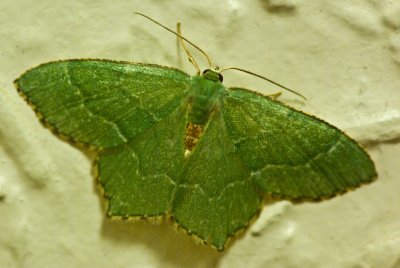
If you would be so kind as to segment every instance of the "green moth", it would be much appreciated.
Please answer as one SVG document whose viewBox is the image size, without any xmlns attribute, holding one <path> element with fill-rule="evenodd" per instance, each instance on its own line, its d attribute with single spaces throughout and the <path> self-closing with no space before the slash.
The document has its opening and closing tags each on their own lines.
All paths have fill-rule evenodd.
<svg viewBox="0 0 400 268">
<path fill-rule="evenodd" d="M 307 199 L 316 200 L 333 196 L 372 181 L 376 176 L 375 167 L 370 158 L 358 144 L 338 129 L 315 117 L 305 114 L 269 97 L 241 88 L 226 88 L 222 83 L 222 75 L 216 70 L 207 69 L 200 75 L 191 76 L 175 68 L 147 64 L 90 59 L 57 61 L 43 64 L 26 72 L 15 81 L 16 88 L 32 106 L 42 120 L 56 132 L 76 143 L 88 145 L 98 153 L 95 162 L 99 183 L 104 191 L 109 216 L 121 218 L 139 217 L 144 218 L 167 216 L 186 232 L 222 251 L 228 239 L 247 226 L 260 210 L 263 198 L 267 194 L 292 200 Z"/>
</svg>

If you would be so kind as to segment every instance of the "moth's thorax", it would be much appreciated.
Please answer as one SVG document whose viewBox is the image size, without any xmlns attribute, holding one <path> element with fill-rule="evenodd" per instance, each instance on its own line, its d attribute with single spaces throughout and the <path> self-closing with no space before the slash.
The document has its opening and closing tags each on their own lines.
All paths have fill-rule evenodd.
<svg viewBox="0 0 400 268">
<path fill-rule="evenodd" d="M 220 99 L 224 92 L 225 88 L 219 80 L 217 81 L 209 79 L 206 75 L 192 77 L 192 82 L 191 91 L 189 99 L 190 110 L 189 111 L 189 121 L 195 124 L 202 125 L 207 123 L 210 115 L 214 110 L 219 108 L 221 103 Z"/>
</svg>

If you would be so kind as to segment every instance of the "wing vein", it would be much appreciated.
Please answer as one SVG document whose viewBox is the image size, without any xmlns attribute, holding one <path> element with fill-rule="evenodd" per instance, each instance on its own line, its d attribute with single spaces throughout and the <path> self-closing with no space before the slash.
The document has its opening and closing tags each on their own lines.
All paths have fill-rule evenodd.
<svg viewBox="0 0 400 268">
<path fill-rule="evenodd" d="M 99 118 L 100 119 L 106 124 L 110 124 L 120 138 L 123 142 L 127 142 L 128 140 L 125 136 L 121 131 L 118 125 L 105 117 L 94 113 L 85 105 L 84 97 L 80 88 L 73 83 L 68 67 L 66 67 L 66 74 L 68 81 L 68 82 L 77 92 L 81 100 L 81 107 L 85 109 L 88 113 L 90 116 Z"/>
</svg>

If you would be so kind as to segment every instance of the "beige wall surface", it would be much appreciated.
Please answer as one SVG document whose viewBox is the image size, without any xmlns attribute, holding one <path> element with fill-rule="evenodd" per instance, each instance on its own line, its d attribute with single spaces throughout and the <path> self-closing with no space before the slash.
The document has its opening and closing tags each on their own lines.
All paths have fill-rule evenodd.
<svg viewBox="0 0 400 268">
<path fill-rule="evenodd" d="M 351 1 L 345 0 L 265 0 L 141 1 L 137 0 L 115 1 L 1 0 L 0 8 L 0 267 L 311 267 L 400 267 L 400 27 L 400 6 L 398 1 L 366 0 Z M 150 63 L 176 67 L 194 75 L 195 70 L 177 45 L 176 37 L 134 13 L 140 11 L 173 28 L 181 20 L 184 35 L 208 52 L 218 67 L 237 66 L 266 76 L 300 92 L 308 98 L 304 101 L 285 91 L 281 100 L 308 113 L 318 116 L 343 130 L 362 144 L 374 160 L 379 174 L 378 180 L 351 192 L 323 202 L 295 204 L 285 200 L 267 204 L 256 222 L 232 243 L 224 253 L 220 254 L 170 227 L 167 223 L 155 224 L 147 222 L 113 222 L 106 219 L 91 171 L 91 159 L 81 151 L 56 137 L 39 123 L 33 112 L 13 88 L 12 81 L 27 69 L 47 61 L 72 58 L 100 58 Z M 246 87 L 267 94 L 277 92 L 279 88 L 251 76 L 233 71 L 224 75 L 224 85 Z M 202 68 L 208 67 L 200 54 L 194 53 Z"/>
</svg>

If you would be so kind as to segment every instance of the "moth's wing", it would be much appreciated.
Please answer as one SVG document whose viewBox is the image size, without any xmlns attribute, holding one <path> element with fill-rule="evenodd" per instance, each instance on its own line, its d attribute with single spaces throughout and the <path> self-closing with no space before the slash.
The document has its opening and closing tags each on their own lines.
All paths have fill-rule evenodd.
<svg viewBox="0 0 400 268">
<path fill-rule="evenodd" d="M 15 81 L 18 90 L 22 93 L 44 120 L 58 132 L 78 142 L 93 145 L 101 149 L 96 162 L 99 181 L 104 190 L 104 194 L 108 202 L 108 215 L 113 216 L 157 216 L 165 213 L 171 200 L 177 174 L 182 166 L 184 151 L 184 141 L 186 117 L 186 108 L 185 99 L 190 82 L 190 77 L 179 70 L 160 66 L 100 60 L 69 60 L 44 64 L 28 71 Z"/>
<path fill-rule="evenodd" d="M 98 178 L 104 190 L 104 195 L 108 201 L 108 216 L 133 217 L 153 217 L 163 215 L 169 211 L 175 188 L 183 165 L 185 152 L 184 143 L 187 115 L 187 109 L 184 102 L 177 109 L 145 131 L 138 135 L 129 142 L 116 147 L 100 151 L 97 161 Z"/>
<path fill-rule="evenodd" d="M 40 115 L 41 118 L 57 132 L 75 141 L 97 147 L 104 148 L 115 146 L 126 142 L 150 127 L 167 116 L 181 104 L 189 84 L 190 77 L 179 70 L 160 66 L 103 60 L 67 60 L 43 64 L 28 71 L 15 81 L 15 86 Z"/>
<path fill-rule="evenodd" d="M 336 128 L 321 120 L 298 111 L 270 98 L 239 88 L 231 88 L 229 96 L 224 99 L 223 113 L 226 126 L 230 138 L 235 145 L 235 150 L 252 174 L 251 180 L 264 191 L 278 196 L 299 199 L 305 198 L 316 199 L 332 196 L 371 181 L 376 177 L 376 172 L 373 162 L 363 149 L 353 140 Z"/>
<path fill-rule="evenodd" d="M 180 177 L 172 208 L 172 214 L 176 222 L 190 234 L 195 235 L 218 249 L 222 250 L 228 238 L 233 235 L 240 229 L 244 228 L 259 210 L 261 201 L 261 193 L 256 190 L 251 179 L 251 172 L 236 151 L 227 131 L 221 112 L 217 110 L 213 114 L 198 143 L 187 159 Z"/>
</svg>

